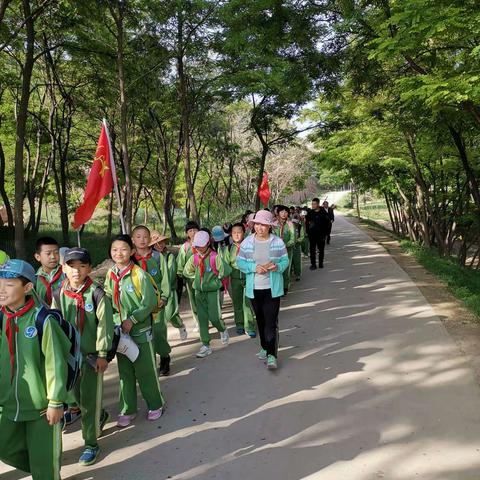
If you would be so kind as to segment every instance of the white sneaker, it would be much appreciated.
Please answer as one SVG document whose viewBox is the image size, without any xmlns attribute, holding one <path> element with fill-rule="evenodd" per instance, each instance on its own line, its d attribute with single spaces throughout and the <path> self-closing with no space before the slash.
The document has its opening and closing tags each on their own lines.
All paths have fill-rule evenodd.
<svg viewBox="0 0 480 480">
<path fill-rule="evenodd" d="M 212 354 L 212 349 L 207 345 L 202 345 L 202 346 L 199 351 L 196 355 L 197 358 L 203 358 L 211 354 Z"/>
<path fill-rule="evenodd" d="M 194 329 L 193 327 L 193 332 L 196 333 L 200 332 L 199 331 L 199 329 L 198 325 L 195 325 Z"/>
<path fill-rule="evenodd" d="M 226 328 L 224 332 L 220 332 L 220 336 L 222 344 L 227 345 L 229 342 L 229 334 L 227 329 Z"/>
<path fill-rule="evenodd" d="M 185 327 L 182 327 L 180 328 L 179 329 L 180 340 L 182 341 L 185 341 L 187 339 L 188 335 L 188 333 Z"/>
</svg>

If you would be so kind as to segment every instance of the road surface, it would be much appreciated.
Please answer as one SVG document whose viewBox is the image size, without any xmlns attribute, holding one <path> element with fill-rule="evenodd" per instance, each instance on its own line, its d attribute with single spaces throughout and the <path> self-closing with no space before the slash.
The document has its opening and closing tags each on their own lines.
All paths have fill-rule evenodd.
<svg viewBox="0 0 480 480">
<path fill-rule="evenodd" d="M 105 388 L 106 405 L 113 416 L 101 441 L 102 455 L 98 464 L 88 468 L 79 468 L 76 463 L 82 449 L 79 425 L 64 435 L 65 460 L 62 472 L 65 479 L 132 480 L 152 479 L 197 480 L 217 479 L 224 480 L 478 480 L 480 476 L 480 391 L 468 364 L 419 290 L 383 249 L 357 228 L 338 215 L 334 228 L 331 245 L 327 247 L 325 269 L 311 272 L 306 267 L 302 281 L 297 283 L 282 304 L 281 321 L 280 369 L 272 374 L 255 356 L 258 346 L 256 340 L 235 336 L 230 310 L 225 313 L 232 337 L 229 347 L 222 347 L 216 333 L 212 345 L 214 354 L 202 360 L 193 357 L 199 347 L 198 338 L 192 334 L 188 341 L 180 345 L 174 330 L 172 376 L 161 381 L 168 403 L 166 414 L 156 423 L 146 422 L 143 402 L 135 425 L 123 430 L 115 429 L 117 386 L 115 367 L 110 369 Z M 29 478 L 0 464 L 0 480 Z"/>
</svg>

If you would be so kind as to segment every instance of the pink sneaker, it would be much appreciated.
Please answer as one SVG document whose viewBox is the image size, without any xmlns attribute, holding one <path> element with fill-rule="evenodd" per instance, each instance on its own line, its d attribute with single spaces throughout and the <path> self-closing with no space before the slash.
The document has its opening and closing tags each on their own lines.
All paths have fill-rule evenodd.
<svg viewBox="0 0 480 480">
<path fill-rule="evenodd" d="M 130 425 L 132 421 L 136 418 L 136 414 L 126 415 L 122 414 L 118 416 L 117 425 L 118 428 L 124 428 Z"/>
<path fill-rule="evenodd" d="M 149 410 L 148 412 L 147 419 L 150 421 L 154 421 L 158 419 L 162 416 L 163 412 L 163 408 L 161 406 L 159 409 L 153 410 Z"/>
</svg>

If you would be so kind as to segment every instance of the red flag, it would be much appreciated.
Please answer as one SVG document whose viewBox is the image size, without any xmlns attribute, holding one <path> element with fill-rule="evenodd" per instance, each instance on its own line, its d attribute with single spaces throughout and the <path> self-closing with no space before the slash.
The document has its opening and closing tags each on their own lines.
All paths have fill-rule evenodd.
<svg viewBox="0 0 480 480">
<path fill-rule="evenodd" d="M 268 180 L 268 176 L 267 172 L 264 172 L 261 184 L 259 189 L 258 194 L 259 197 L 265 208 L 266 206 L 267 208 L 271 193 L 269 187 Z"/>
<path fill-rule="evenodd" d="M 93 164 L 89 175 L 87 181 L 83 202 L 78 208 L 75 213 L 72 225 L 76 230 L 89 221 L 96 207 L 101 200 L 112 191 L 114 183 L 113 184 L 112 166 L 113 158 L 111 154 L 109 141 L 106 130 L 105 124 L 102 124 L 101 133 L 99 139 Z"/>
</svg>

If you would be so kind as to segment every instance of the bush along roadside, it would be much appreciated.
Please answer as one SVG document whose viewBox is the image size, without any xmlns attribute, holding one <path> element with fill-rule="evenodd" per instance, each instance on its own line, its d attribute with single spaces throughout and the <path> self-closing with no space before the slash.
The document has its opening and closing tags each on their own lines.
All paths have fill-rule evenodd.
<svg viewBox="0 0 480 480">
<path fill-rule="evenodd" d="M 428 249 L 407 240 L 401 240 L 400 245 L 406 252 L 410 254 L 426 269 L 437 277 L 441 281 L 446 284 L 450 292 L 457 298 L 463 301 L 467 308 L 471 310 L 480 322 L 480 271 L 467 269 L 456 263 L 451 259 L 440 257 L 434 249 Z"/>
</svg>

